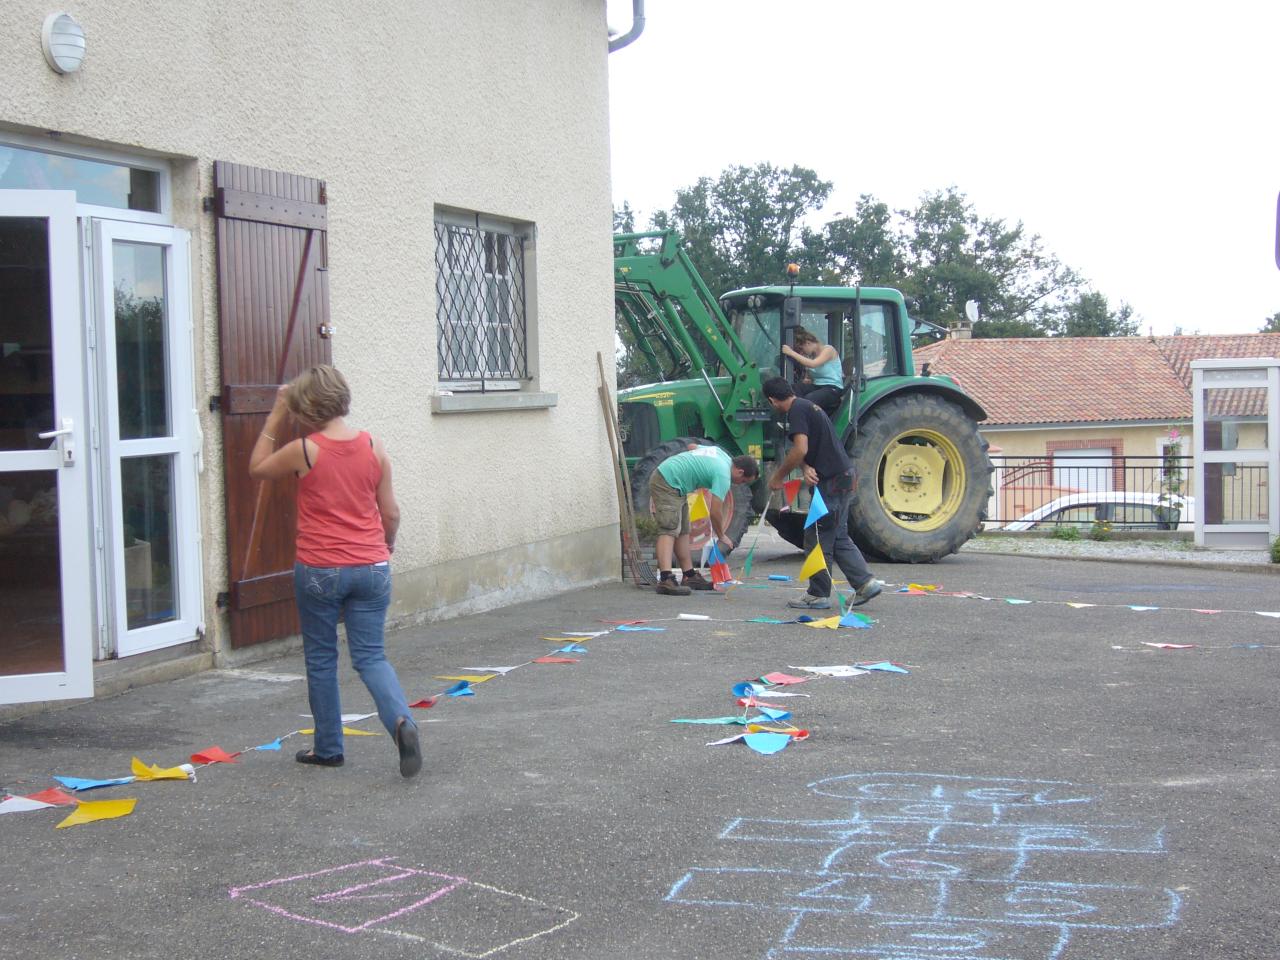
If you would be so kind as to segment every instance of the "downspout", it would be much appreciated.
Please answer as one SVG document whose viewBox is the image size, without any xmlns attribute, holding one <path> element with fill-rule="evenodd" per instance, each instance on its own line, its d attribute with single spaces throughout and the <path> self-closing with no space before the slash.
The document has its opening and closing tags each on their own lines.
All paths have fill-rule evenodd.
<svg viewBox="0 0 1280 960">
<path fill-rule="evenodd" d="M 640 36 L 645 27 L 644 0 L 632 0 L 633 12 L 633 19 L 631 28 L 624 34 L 609 39 L 608 49 L 609 54 L 615 52 L 630 44 Z"/>
</svg>

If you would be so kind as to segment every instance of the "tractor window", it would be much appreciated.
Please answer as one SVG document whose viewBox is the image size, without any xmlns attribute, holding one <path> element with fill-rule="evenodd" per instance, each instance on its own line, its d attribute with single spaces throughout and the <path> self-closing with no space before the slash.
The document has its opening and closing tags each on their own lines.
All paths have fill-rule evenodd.
<svg viewBox="0 0 1280 960">
<path fill-rule="evenodd" d="M 780 357 L 779 331 L 780 327 L 780 309 L 777 305 L 770 307 L 736 309 L 730 314 L 731 323 L 741 342 L 748 358 L 758 366 L 762 380 L 779 375 L 778 365 Z"/>
<path fill-rule="evenodd" d="M 896 356 L 893 318 L 895 314 L 893 304 L 880 302 L 862 302 L 861 307 L 861 330 L 863 373 L 868 379 L 898 373 L 900 369 Z M 849 358 L 853 356 L 853 343 L 852 330 L 846 324 L 843 331 L 844 344 L 843 355 Z M 849 372 L 851 361 L 846 364 L 846 378 Z"/>
</svg>

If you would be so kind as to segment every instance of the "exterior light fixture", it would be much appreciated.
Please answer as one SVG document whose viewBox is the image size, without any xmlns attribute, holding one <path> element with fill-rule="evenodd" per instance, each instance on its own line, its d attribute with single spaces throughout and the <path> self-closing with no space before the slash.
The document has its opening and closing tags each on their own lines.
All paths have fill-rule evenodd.
<svg viewBox="0 0 1280 960">
<path fill-rule="evenodd" d="M 59 74 L 73 73 L 79 69 L 85 57 L 86 45 L 85 34 L 81 25 L 66 12 L 51 14 L 45 19 L 42 30 L 42 46 L 45 57 L 50 67 Z"/>
</svg>

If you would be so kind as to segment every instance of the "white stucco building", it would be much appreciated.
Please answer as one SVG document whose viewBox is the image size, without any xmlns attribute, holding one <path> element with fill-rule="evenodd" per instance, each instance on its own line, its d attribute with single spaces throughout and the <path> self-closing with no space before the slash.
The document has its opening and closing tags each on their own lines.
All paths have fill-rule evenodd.
<svg viewBox="0 0 1280 960">
<path fill-rule="evenodd" d="M 617 514 L 597 391 L 596 351 L 612 377 L 613 334 L 605 0 L 434 0 L 420 4 L 304 2 L 86 0 L 67 10 L 26 0 L 9 0 L 0 19 L 0 608 L 10 638 L 0 642 L 0 704 L 87 695 L 108 685 L 246 659 L 277 648 L 296 632 L 291 588 L 292 492 L 285 483 L 259 491 L 244 468 L 276 383 L 317 362 L 332 360 L 353 383 L 353 422 L 386 439 L 404 517 L 397 546 L 393 618 L 428 619 L 560 591 L 618 575 Z"/>
</svg>

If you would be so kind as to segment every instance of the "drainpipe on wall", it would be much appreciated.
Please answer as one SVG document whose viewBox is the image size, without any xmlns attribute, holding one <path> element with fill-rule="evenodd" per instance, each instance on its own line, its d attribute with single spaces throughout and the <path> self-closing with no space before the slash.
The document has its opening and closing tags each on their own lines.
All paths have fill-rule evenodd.
<svg viewBox="0 0 1280 960">
<path fill-rule="evenodd" d="M 630 30 L 622 35 L 610 38 L 607 52 L 612 53 L 630 44 L 640 36 L 645 27 L 644 0 L 632 0 L 633 12 L 633 20 Z"/>
</svg>

